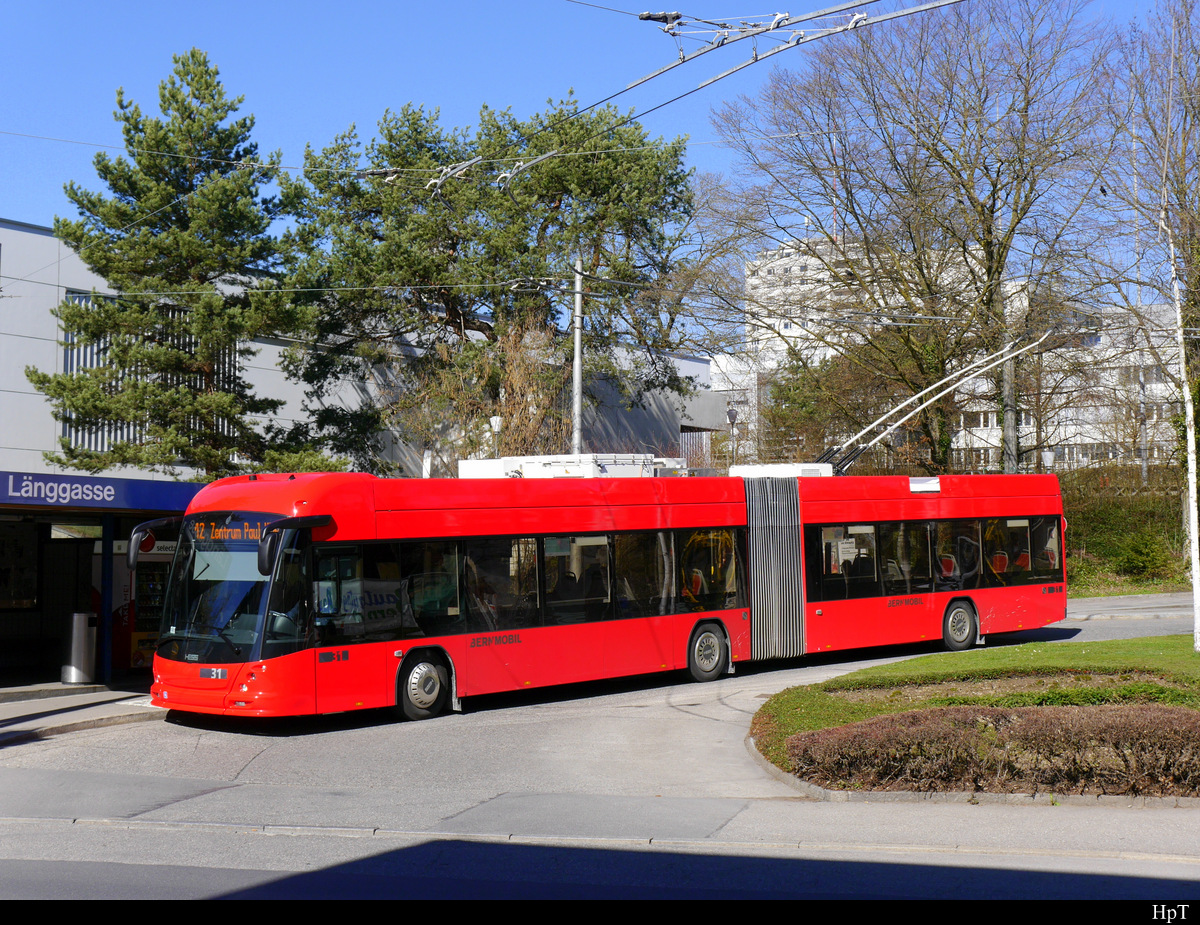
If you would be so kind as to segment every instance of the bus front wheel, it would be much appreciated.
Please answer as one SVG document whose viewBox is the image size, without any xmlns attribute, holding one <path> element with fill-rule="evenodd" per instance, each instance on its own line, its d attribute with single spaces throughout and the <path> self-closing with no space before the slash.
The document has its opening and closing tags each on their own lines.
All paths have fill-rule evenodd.
<svg viewBox="0 0 1200 925">
<path fill-rule="evenodd" d="M 978 622 L 976 613 L 972 605 L 965 601 L 955 601 L 948 608 L 944 617 L 943 636 L 945 646 L 952 651 L 961 651 L 969 649 L 975 645 L 978 635 Z"/>
<path fill-rule="evenodd" d="M 406 663 L 401 672 L 398 698 L 403 715 L 408 719 L 417 720 L 436 716 L 444 710 L 449 698 L 449 671 L 443 662 L 435 656 L 419 655 Z"/>
<path fill-rule="evenodd" d="M 728 659 L 728 649 L 721 629 L 714 624 L 704 624 L 695 631 L 688 649 L 688 667 L 693 678 L 699 682 L 713 681 L 722 674 L 726 667 Z"/>
</svg>

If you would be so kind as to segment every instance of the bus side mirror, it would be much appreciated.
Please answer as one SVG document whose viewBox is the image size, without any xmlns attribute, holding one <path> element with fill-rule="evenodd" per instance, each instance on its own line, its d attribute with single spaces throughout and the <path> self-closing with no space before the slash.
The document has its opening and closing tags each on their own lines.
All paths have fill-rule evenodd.
<svg viewBox="0 0 1200 925">
<path fill-rule="evenodd" d="M 154 529 L 182 523 L 183 517 L 178 517 L 162 518 L 142 523 L 136 526 L 132 532 L 127 551 L 127 567 L 130 572 L 135 571 L 139 554 L 144 543 L 149 540 L 152 548 L 155 541 Z"/>
<path fill-rule="evenodd" d="M 280 531 L 271 530 L 263 536 L 258 545 L 257 566 L 261 575 L 269 577 L 277 554 L 282 535 Z"/>
<path fill-rule="evenodd" d="M 153 534 L 148 524 L 143 524 L 136 527 L 132 533 L 128 546 L 127 553 L 127 566 L 129 571 L 132 572 L 136 570 L 138 556 L 142 542 L 148 537 L 153 538 Z"/>
</svg>

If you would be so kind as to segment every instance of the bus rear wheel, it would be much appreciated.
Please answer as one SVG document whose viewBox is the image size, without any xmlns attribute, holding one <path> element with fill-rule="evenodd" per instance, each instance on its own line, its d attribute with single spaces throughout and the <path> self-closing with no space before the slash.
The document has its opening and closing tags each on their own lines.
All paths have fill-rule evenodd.
<svg viewBox="0 0 1200 925">
<path fill-rule="evenodd" d="M 974 647 L 978 637 L 978 622 L 976 613 L 972 605 L 965 601 L 955 601 L 949 606 L 944 617 L 943 636 L 945 646 L 952 651 L 963 651 Z"/>
<path fill-rule="evenodd" d="M 697 628 L 690 642 L 688 653 L 688 668 L 695 681 L 702 682 L 714 680 L 725 671 L 728 660 L 728 649 L 721 629 L 714 624 L 704 624 Z"/>
<path fill-rule="evenodd" d="M 398 698 L 401 710 L 406 719 L 415 720 L 428 718 L 438 715 L 444 710 L 449 698 L 449 670 L 437 656 L 420 655 L 405 663 L 401 671 Z"/>
</svg>

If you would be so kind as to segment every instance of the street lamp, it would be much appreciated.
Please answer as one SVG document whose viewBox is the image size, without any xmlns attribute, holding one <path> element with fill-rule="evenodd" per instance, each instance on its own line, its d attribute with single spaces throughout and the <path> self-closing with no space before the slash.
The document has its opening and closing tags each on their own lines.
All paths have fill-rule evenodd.
<svg viewBox="0 0 1200 925">
<path fill-rule="evenodd" d="M 736 408 L 730 406 L 727 411 L 727 418 L 730 424 L 731 446 L 731 466 L 736 465 L 737 435 L 737 429 L 736 425 L 738 413 Z"/>
<path fill-rule="evenodd" d="M 495 457 L 499 458 L 499 437 L 502 423 L 502 419 L 500 415 L 495 415 L 488 418 L 493 435 L 493 444 Z"/>
</svg>

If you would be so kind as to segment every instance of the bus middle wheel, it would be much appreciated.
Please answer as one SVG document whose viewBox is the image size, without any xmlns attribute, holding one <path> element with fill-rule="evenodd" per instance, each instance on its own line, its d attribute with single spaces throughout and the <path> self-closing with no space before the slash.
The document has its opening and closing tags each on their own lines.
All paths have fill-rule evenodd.
<svg viewBox="0 0 1200 925">
<path fill-rule="evenodd" d="M 721 629 L 714 624 L 705 624 L 697 628 L 690 643 L 688 653 L 688 667 L 693 678 L 699 682 L 715 680 L 725 671 L 728 660 L 728 649 Z"/>
<path fill-rule="evenodd" d="M 413 720 L 425 719 L 438 715 L 444 710 L 449 698 L 449 671 L 443 662 L 435 656 L 420 655 L 406 662 L 401 672 L 398 697 L 404 717 Z"/>
<path fill-rule="evenodd" d="M 950 651 L 964 651 L 974 646 L 978 636 L 978 624 L 976 612 L 971 604 L 965 601 L 955 601 L 948 608 L 944 618 L 943 633 L 944 644 Z"/>
</svg>

